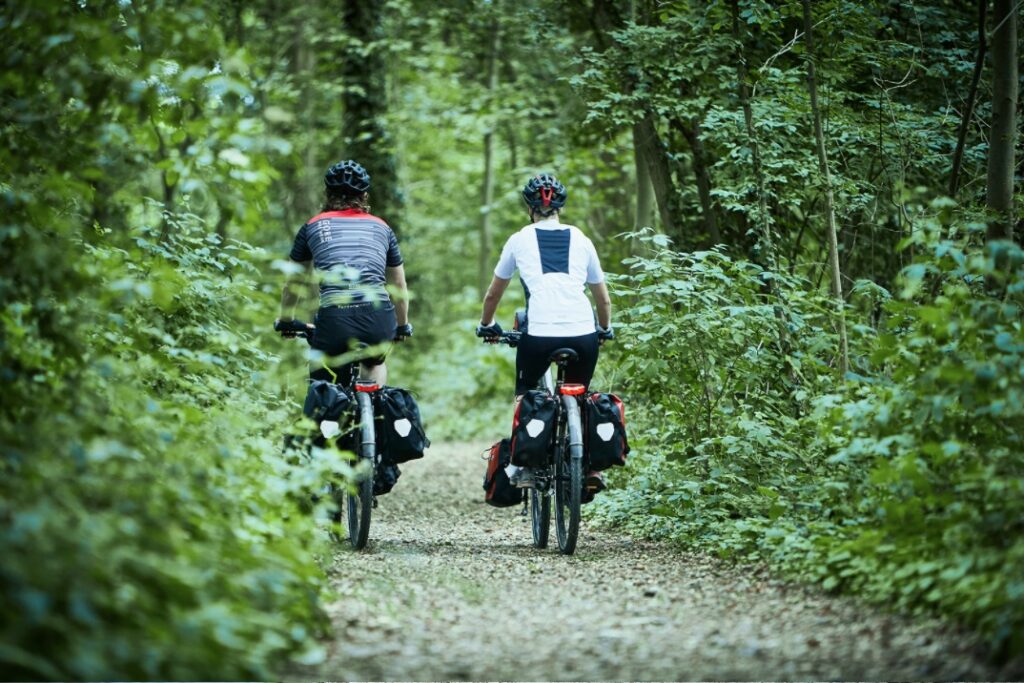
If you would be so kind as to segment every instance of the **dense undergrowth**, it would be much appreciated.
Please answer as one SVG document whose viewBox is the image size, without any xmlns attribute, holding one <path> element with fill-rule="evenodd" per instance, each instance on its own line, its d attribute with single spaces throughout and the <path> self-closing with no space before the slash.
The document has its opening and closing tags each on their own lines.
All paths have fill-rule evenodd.
<svg viewBox="0 0 1024 683">
<path fill-rule="evenodd" d="M 624 486 L 602 497 L 594 516 L 646 535 L 665 537 L 727 558 L 768 563 L 796 577 L 910 610 L 935 610 L 981 630 L 997 655 L 1019 655 L 1024 649 L 1024 490 L 1024 355 L 1021 308 L 1024 298 L 1024 252 L 1010 242 L 967 248 L 965 239 L 944 239 L 918 246 L 918 259 L 903 270 L 896 293 L 866 282 L 856 283 L 850 308 L 855 364 L 845 383 L 835 378 L 835 336 L 826 301 L 798 280 L 716 252 L 677 253 L 650 236 L 659 245 L 652 256 L 633 259 L 617 286 L 633 300 L 624 312 L 620 373 L 625 375 L 635 453 L 633 467 L 621 475 Z M 787 349 L 782 348 L 775 308 L 765 299 L 764 281 L 774 277 L 786 315 Z"/>
<path fill-rule="evenodd" d="M 171 231 L 136 230 L 129 250 L 107 245 L 101 234 L 91 244 L 68 242 L 65 278 L 73 278 L 75 292 L 66 299 L 37 298 L 7 281 L 2 348 L 5 393 L 0 431 L 4 446 L 0 484 L 0 635 L 0 669 L 5 679 L 133 679 L 232 678 L 265 676 L 290 658 L 315 659 L 319 653 L 309 645 L 325 626 L 318 602 L 322 576 L 316 530 L 301 506 L 331 463 L 290 461 L 281 454 L 279 428 L 293 408 L 262 388 L 261 376 L 273 359 L 257 347 L 254 331 L 239 322 L 238 309 L 263 307 L 254 279 L 253 249 L 237 241 L 224 245 L 192 216 L 168 217 Z"/>
</svg>

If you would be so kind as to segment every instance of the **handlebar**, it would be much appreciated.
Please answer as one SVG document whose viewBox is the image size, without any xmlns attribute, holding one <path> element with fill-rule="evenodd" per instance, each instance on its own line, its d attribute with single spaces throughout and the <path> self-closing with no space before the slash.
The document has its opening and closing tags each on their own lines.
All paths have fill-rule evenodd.
<svg viewBox="0 0 1024 683">
<path fill-rule="evenodd" d="M 274 330 L 286 338 L 296 338 L 309 339 L 315 328 L 299 320 L 291 320 L 285 321 L 277 320 L 274 324 Z"/>
<path fill-rule="evenodd" d="M 520 341 L 522 334 L 521 332 L 514 330 L 512 331 L 503 332 L 499 335 L 493 336 L 483 336 L 482 339 L 485 344 L 505 344 L 513 348 L 517 347 Z"/>
<path fill-rule="evenodd" d="M 315 332 L 316 327 L 299 320 L 293 320 L 285 321 L 277 320 L 274 324 L 274 330 L 279 333 L 285 338 L 300 338 L 309 341 Z M 396 332 L 395 341 L 401 341 L 412 336 L 412 324 L 397 327 Z M 365 342 L 362 346 L 366 346 Z"/>
</svg>

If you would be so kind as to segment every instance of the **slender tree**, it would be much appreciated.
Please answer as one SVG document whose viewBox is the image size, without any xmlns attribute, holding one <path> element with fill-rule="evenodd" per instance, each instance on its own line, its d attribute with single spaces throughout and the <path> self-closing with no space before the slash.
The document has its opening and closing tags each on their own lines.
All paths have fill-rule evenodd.
<svg viewBox="0 0 1024 683">
<path fill-rule="evenodd" d="M 987 49 L 986 34 L 986 19 L 989 0 L 978 0 L 978 46 L 974 70 L 971 83 L 959 126 L 957 144 L 954 152 L 949 187 L 949 195 L 956 196 L 959 187 L 961 168 L 967 133 L 972 118 L 979 84 L 982 72 Z"/>
<path fill-rule="evenodd" d="M 718 227 L 717 212 L 712 196 L 712 186 L 709 168 L 708 156 L 701 138 L 701 123 L 700 118 L 694 117 L 687 122 L 676 119 L 671 120 L 672 127 L 686 140 L 691 152 L 694 177 L 701 206 L 701 214 L 703 227 L 712 245 L 722 244 L 722 237 Z"/>
<path fill-rule="evenodd" d="M 986 203 L 993 216 L 989 223 L 987 234 L 989 239 L 1013 239 L 1014 214 L 1013 201 L 1016 130 L 1016 111 L 1018 91 L 1017 7 L 1014 0 L 995 0 L 993 10 L 992 54 L 993 74 L 992 119 L 987 175 L 987 192 Z"/>
<path fill-rule="evenodd" d="M 636 179 L 636 202 L 635 225 L 637 229 L 651 225 L 653 217 L 654 198 L 648 162 L 643 153 L 643 149 L 639 141 L 638 130 L 634 125 L 632 132 Z"/>
<path fill-rule="evenodd" d="M 484 171 L 482 193 L 483 213 L 480 226 L 478 268 L 478 288 L 482 299 L 490 280 L 489 270 L 492 245 L 492 207 L 494 196 L 494 146 L 496 121 L 492 121 L 488 126 L 483 139 L 484 163 Z M 491 40 L 487 76 L 488 101 L 492 103 L 498 84 L 498 63 L 501 41 L 501 29 L 498 19 L 498 7 L 496 3 L 492 9 L 494 16 L 491 26 Z"/>
<path fill-rule="evenodd" d="M 807 54 L 806 59 L 807 77 L 820 175 L 825 188 L 825 208 L 827 220 L 827 230 L 831 275 L 832 291 L 835 302 L 837 324 L 840 341 L 840 374 L 845 376 L 849 368 L 849 357 L 844 305 L 838 250 L 836 220 L 832 185 L 821 122 L 821 116 L 818 101 L 815 68 L 815 54 L 810 4 L 810 0 L 803 0 L 803 17 Z"/>
</svg>

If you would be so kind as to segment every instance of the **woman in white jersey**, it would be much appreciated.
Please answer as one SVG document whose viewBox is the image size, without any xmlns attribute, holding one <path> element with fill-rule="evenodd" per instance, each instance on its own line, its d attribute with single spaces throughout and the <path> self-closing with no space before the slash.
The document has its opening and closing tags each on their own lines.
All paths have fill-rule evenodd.
<svg viewBox="0 0 1024 683">
<path fill-rule="evenodd" d="M 484 337 L 501 335 L 501 327 L 493 320 L 497 307 L 517 268 L 526 294 L 528 327 L 517 348 L 516 365 L 516 398 L 536 386 L 549 365 L 550 354 L 560 348 L 573 348 L 580 358 L 566 367 L 566 382 L 589 385 L 597 363 L 599 345 L 614 336 L 611 326 L 611 303 L 597 253 L 590 239 L 577 227 L 559 221 L 559 212 L 567 198 L 566 188 L 554 176 L 543 174 L 530 179 L 522 192 L 532 222 L 507 239 L 484 300 L 481 322 L 476 335 Z M 589 287 L 597 307 L 597 322 L 585 291 Z"/>
</svg>

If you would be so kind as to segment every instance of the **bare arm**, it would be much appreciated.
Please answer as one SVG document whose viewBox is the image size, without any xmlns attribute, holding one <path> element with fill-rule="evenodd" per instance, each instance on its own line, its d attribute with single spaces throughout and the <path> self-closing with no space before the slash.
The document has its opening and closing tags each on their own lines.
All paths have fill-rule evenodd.
<svg viewBox="0 0 1024 683">
<path fill-rule="evenodd" d="M 297 305 L 300 299 L 300 293 L 307 283 L 310 272 L 312 268 L 312 260 L 298 264 L 303 267 L 302 271 L 289 274 L 286 279 L 282 292 L 280 316 L 279 319 L 283 321 L 289 321 L 293 319 L 295 306 Z"/>
<path fill-rule="evenodd" d="M 505 279 L 494 276 L 484 298 L 481 319 L 481 323 L 485 326 L 493 325 L 495 312 L 502 297 L 510 282 L 510 279 Z"/>
<path fill-rule="evenodd" d="M 596 306 L 599 326 L 604 329 L 608 329 L 611 321 L 611 300 L 605 282 L 589 285 L 591 293 L 594 299 Z"/>
<path fill-rule="evenodd" d="M 402 326 L 408 324 L 408 291 L 403 264 L 398 266 L 386 268 L 386 277 L 388 284 L 392 284 L 397 291 L 397 296 L 395 297 L 396 321 L 398 326 Z"/>
</svg>

